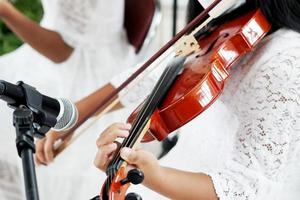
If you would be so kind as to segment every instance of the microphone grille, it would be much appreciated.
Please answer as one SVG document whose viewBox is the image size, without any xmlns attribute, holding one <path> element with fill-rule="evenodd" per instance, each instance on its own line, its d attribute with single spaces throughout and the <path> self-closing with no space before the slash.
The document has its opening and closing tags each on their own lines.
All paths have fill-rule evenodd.
<svg viewBox="0 0 300 200">
<path fill-rule="evenodd" d="M 52 128 L 56 131 L 64 131 L 72 128 L 76 123 L 78 119 L 78 112 L 76 107 L 74 103 L 67 99 L 61 98 L 60 99 L 56 99 L 59 101 L 60 105 L 60 112 L 57 118 L 57 122 L 54 128 Z"/>
</svg>

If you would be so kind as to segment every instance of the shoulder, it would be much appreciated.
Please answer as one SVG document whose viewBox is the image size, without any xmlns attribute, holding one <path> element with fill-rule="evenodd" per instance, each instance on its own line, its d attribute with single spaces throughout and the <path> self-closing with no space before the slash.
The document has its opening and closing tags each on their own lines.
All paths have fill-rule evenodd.
<svg viewBox="0 0 300 200">
<path fill-rule="evenodd" d="M 246 76 L 248 81 L 255 82 L 255 84 L 261 84 L 265 86 L 264 84 L 269 83 L 273 86 L 278 89 L 282 89 L 282 87 L 293 87 L 291 86 L 299 87 L 300 69 L 300 34 L 291 30 L 285 29 L 281 29 L 269 36 L 257 47 L 255 51 L 250 54 L 246 59 L 242 61 L 241 66 L 245 71 Z"/>
<path fill-rule="evenodd" d="M 226 89 L 228 89 L 223 99 L 236 110 L 238 110 L 239 115 L 242 115 L 241 110 L 245 115 L 239 117 L 249 120 L 261 115 L 265 115 L 264 119 L 265 119 L 272 124 L 278 124 L 279 116 L 283 116 L 288 112 L 290 116 L 294 116 L 299 123 L 300 117 L 295 117 L 300 110 L 300 35 L 295 32 L 283 29 L 267 37 L 254 51 L 239 63 L 231 72 L 231 76 Z"/>
<path fill-rule="evenodd" d="M 258 56 L 258 60 L 253 66 L 257 76 L 262 77 L 267 80 L 272 80 L 272 84 L 279 90 L 283 88 L 290 87 L 299 88 L 300 68 L 300 34 L 291 30 L 285 29 L 281 29 L 269 36 L 264 42 L 260 48 L 255 56 Z"/>
<path fill-rule="evenodd" d="M 234 66 L 230 72 L 231 76 L 228 84 L 228 88 L 231 92 L 231 96 L 238 91 L 248 91 L 243 95 L 250 95 L 249 91 L 258 95 L 266 94 L 270 92 L 275 93 L 283 92 L 282 90 L 287 89 L 285 92 L 291 94 L 292 90 L 298 92 L 293 92 L 293 95 L 300 94 L 300 41 L 300 33 L 285 29 L 281 29 L 267 37 L 259 44 L 255 50 L 246 56 L 238 63 Z M 237 90 L 238 87 L 241 90 Z M 268 90 L 272 88 L 272 91 Z"/>
<path fill-rule="evenodd" d="M 253 55 L 254 56 L 256 56 L 255 62 L 259 65 L 263 63 L 268 63 L 268 61 L 280 63 L 284 60 L 291 58 L 289 57 L 293 57 L 296 58 L 291 60 L 295 64 L 300 64 L 300 60 L 298 59 L 300 50 L 300 35 L 299 33 L 289 29 L 279 29 L 279 30 L 272 34 L 266 37 L 263 41 L 257 48 Z"/>
</svg>

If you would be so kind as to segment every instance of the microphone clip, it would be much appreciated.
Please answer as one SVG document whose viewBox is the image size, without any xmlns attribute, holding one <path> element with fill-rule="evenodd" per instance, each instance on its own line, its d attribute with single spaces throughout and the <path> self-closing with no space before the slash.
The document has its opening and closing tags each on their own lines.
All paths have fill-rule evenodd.
<svg viewBox="0 0 300 200">
<path fill-rule="evenodd" d="M 22 89 L 24 96 L 24 98 L 22 98 L 18 101 L 14 100 L 8 101 L 8 106 L 14 109 L 25 107 L 31 110 L 33 114 L 33 122 L 34 136 L 38 138 L 43 138 L 48 131 L 57 123 L 56 117 L 48 112 L 43 108 L 43 95 L 39 92 L 33 87 L 21 81 L 20 81 L 16 84 Z"/>
</svg>

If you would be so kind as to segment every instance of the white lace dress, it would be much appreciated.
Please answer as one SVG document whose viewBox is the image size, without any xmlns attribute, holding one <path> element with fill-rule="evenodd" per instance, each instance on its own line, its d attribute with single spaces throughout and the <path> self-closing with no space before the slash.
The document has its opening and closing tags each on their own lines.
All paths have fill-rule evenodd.
<svg viewBox="0 0 300 200">
<path fill-rule="evenodd" d="M 60 33 L 64 40 L 75 49 L 68 60 L 60 64 L 55 64 L 32 49 L 29 45 L 25 44 L 15 51 L 0 57 L 0 78 L 7 81 L 14 82 L 21 80 L 35 87 L 41 92 L 47 95 L 55 97 L 64 97 L 69 98 L 75 101 L 90 93 L 109 81 L 115 74 L 126 69 L 135 62 L 135 55 L 133 47 L 127 43 L 127 38 L 123 28 L 124 0 L 90 0 L 86 1 L 78 0 L 42 0 L 45 14 L 40 24 L 45 27 Z M 19 161 L 15 148 L 15 135 L 11 120 L 12 114 L 11 110 L 7 109 L 5 103 L 0 102 L 0 137 L 1 141 L 0 150 L 0 171 L 5 170 L 7 165 L 2 164 L 1 160 L 11 160 L 15 156 L 15 160 L 12 163 Z M 3 184 L 6 184 L 6 180 L 0 177 L 0 193 Z M 5 195 L 1 195 L 0 199 L 5 199 Z M 12 200 L 12 198 L 6 198 Z"/>
<path fill-rule="evenodd" d="M 300 196 L 300 62 L 300 34 L 289 30 L 282 29 L 267 37 L 254 52 L 248 55 L 231 70 L 231 76 L 227 83 L 226 89 L 220 99 L 215 102 L 209 109 L 181 129 L 178 144 L 160 161 L 162 165 L 198 172 L 204 172 L 211 176 L 218 196 L 220 200 L 297 200 Z M 141 186 L 130 187 L 131 191 L 139 193 L 144 200 L 167 199 Z M 131 94 L 124 103 L 129 103 L 138 100 Z M 155 80 L 148 79 L 149 84 Z M 143 86 L 143 91 L 148 87 Z"/>
</svg>

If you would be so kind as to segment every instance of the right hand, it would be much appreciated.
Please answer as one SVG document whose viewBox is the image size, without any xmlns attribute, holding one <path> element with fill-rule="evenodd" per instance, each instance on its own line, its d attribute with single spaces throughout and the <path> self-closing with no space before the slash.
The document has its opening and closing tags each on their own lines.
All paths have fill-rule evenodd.
<svg viewBox="0 0 300 200">
<path fill-rule="evenodd" d="M 57 141 L 61 140 L 65 134 L 60 132 L 57 132 L 50 130 L 43 139 L 41 139 L 37 140 L 36 144 L 36 148 L 35 159 L 37 165 L 46 165 L 53 161 L 54 157 L 55 146 L 54 145 Z"/>
</svg>

